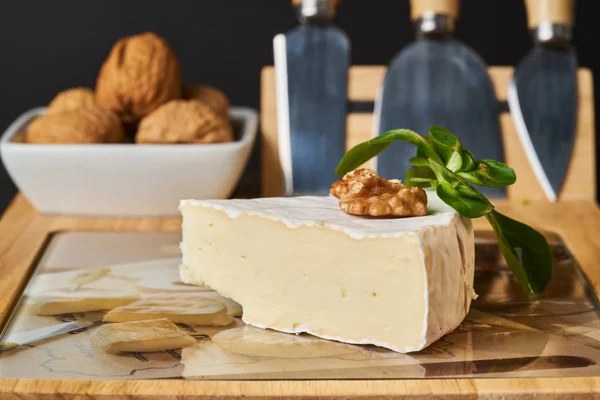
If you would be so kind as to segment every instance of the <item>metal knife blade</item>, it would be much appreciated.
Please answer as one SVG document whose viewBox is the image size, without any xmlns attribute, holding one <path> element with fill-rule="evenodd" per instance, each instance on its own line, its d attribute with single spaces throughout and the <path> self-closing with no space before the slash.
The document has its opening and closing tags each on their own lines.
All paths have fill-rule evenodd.
<svg viewBox="0 0 600 400">
<path fill-rule="evenodd" d="M 498 115 L 498 105 L 493 86 L 485 65 L 478 55 L 466 46 L 449 36 L 429 36 L 423 33 L 421 38 L 401 51 L 391 62 L 376 103 L 375 134 L 381 134 L 389 130 L 400 128 L 412 129 L 425 136 L 432 125 L 442 125 L 455 134 L 477 159 L 487 159 L 504 160 L 503 144 Z M 402 178 L 411 165 L 407 161 L 417 153 L 413 145 L 396 141 L 379 155 L 377 161 L 377 170 L 385 178 Z M 478 187 L 484 194 L 495 197 L 504 197 L 506 193 L 504 188 Z"/>
<path fill-rule="evenodd" d="M 577 80 L 576 76 L 577 64 L 574 48 L 555 48 L 538 45 L 518 65 L 508 92 L 508 101 L 518 135 L 533 170 L 549 201 L 556 201 L 564 182 L 570 161 L 575 138 L 577 107 Z"/>
<path fill-rule="evenodd" d="M 332 182 L 336 180 L 335 169 L 345 151 L 346 135 L 347 76 L 350 57 L 350 46 L 346 34 L 331 24 L 322 25 L 303 24 L 285 34 L 277 35 L 274 40 L 279 149 L 279 153 L 284 176 L 286 195 L 301 194 L 327 193 Z"/>
<path fill-rule="evenodd" d="M 88 327 L 96 322 L 90 321 L 75 321 L 69 322 L 20 332 L 12 333 L 2 338 L 2 342 L 0 344 L 0 352 L 8 350 L 23 345 L 32 343 L 80 329 Z"/>
</svg>

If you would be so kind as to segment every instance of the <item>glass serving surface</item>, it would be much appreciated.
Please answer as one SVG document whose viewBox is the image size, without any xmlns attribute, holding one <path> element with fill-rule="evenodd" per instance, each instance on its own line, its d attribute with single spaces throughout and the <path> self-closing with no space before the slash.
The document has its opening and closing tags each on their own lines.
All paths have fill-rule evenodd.
<svg viewBox="0 0 600 400">
<path fill-rule="evenodd" d="M 89 321 L 91 326 L 0 353 L 0 378 L 71 379 L 310 379 L 389 379 L 503 377 L 588 376 L 600 375 L 600 323 L 598 298 L 561 239 L 555 235 L 547 235 L 555 260 L 553 280 L 539 300 L 532 303 L 527 301 L 500 254 L 494 236 L 487 232 L 476 232 L 476 258 L 475 291 L 480 295 L 473 303 L 469 315 L 457 329 L 421 352 L 401 354 L 372 346 L 358 346 L 323 340 L 307 335 L 293 335 L 244 326 L 240 318 L 227 327 L 179 326 L 197 339 L 196 346 L 174 351 L 112 355 L 96 351 L 90 346 L 89 336 L 101 323 L 103 312 L 39 316 L 28 313 L 28 298 L 52 290 L 122 290 L 142 295 L 192 293 L 198 289 L 178 283 L 179 233 L 131 233 L 69 232 L 55 234 L 50 240 L 24 293 L 4 331 L 3 336 L 72 321 Z M 108 268 L 109 272 L 93 282 L 81 285 L 77 279 L 93 269 Z M 210 339 L 221 331 L 225 331 L 216 342 Z"/>
</svg>

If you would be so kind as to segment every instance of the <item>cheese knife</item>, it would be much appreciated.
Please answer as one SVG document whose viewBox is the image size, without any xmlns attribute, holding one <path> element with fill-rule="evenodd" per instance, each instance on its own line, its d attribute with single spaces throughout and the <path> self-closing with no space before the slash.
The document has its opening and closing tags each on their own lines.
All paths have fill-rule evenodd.
<svg viewBox="0 0 600 400">
<path fill-rule="evenodd" d="M 8 351 L 23 345 L 29 344 L 46 339 L 84 328 L 88 327 L 95 323 L 91 321 L 73 321 L 35 329 L 10 334 L 3 338 L 2 342 L 0 342 L 0 352 Z"/>
<path fill-rule="evenodd" d="M 411 0 L 411 17 L 416 25 L 417 37 L 416 41 L 400 51 L 390 63 L 376 103 L 375 120 L 375 134 L 381 134 L 392 129 L 408 128 L 425 135 L 432 125 L 442 125 L 457 135 L 466 148 L 471 150 L 476 159 L 504 160 L 503 145 L 498 116 L 498 105 L 493 86 L 485 64 L 474 51 L 453 38 L 454 23 L 458 16 L 459 0 Z M 415 156 L 414 145 L 402 142 L 395 142 L 384 152 L 379 155 L 376 163 L 379 174 L 386 178 L 402 178 L 411 166 L 407 160 Z M 489 197 L 505 197 L 505 189 L 481 187 L 480 191 Z"/>
<path fill-rule="evenodd" d="M 570 161 L 575 137 L 577 106 L 577 61 L 574 48 L 569 44 L 574 17 L 574 0 L 526 0 L 529 27 L 533 30 L 535 46 L 517 66 L 516 71 L 508 91 L 508 102 L 519 137 L 531 166 L 547 197 L 552 202 L 556 201 L 564 182 Z"/>
<path fill-rule="evenodd" d="M 292 0 L 298 11 L 300 25 L 287 33 L 277 35 L 273 40 L 275 66 L 279 154 L 284 177 L 285 195 L 327 193 L 332 182 L 336 180 L 335 171 L 337 164 L 345 152 L 346 134 L 347 77 L 350 60 L 350 45 L 346 34 L 332 23 L 338 1 L 334 0 Z"/>
</svg>

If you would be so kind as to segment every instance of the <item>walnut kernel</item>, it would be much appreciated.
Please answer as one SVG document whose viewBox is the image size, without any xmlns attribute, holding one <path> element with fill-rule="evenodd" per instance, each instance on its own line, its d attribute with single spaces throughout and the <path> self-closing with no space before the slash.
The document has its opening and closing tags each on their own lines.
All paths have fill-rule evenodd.
<svg viewBox="0 0 600 400">
<path fill-rule="evenodd" d="M 427 197 L 425 192 L 422 188 L 405 186 L 399 180 L 386 180 L 370 169 L 360 168 L 347 174 L 340 180 L 333 183 L 330 189 L 330 193 L 339 199 L 339 203 L 341 210 L 349 214 L 376 217 L 404 217 L 423 216 L 427 214 Z"/>
</svg>

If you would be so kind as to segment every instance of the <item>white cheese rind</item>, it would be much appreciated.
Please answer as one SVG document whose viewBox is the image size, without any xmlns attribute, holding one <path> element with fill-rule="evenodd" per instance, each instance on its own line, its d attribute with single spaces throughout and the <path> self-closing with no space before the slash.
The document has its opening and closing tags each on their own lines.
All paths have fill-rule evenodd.
<svg viewBox="0 0 600 400">
<path fill-rule="evenodd" d="M 423 336 L 422 348 L 426 347 L 454 329 L 460 324 L 468 312 L 473 298 L 474 262 L 475 257 L 474 244 L 474 235 L 470 219 L 462 217 L 457 214 L 448 228 L 436 227 L 424 230 L 419 234 L 424 253 L 427 281 L 428 314 Z"/>
<path fill-rule="evenodd" d="M 411 231 L 434 225 L 447 226 L 455 215 L 455 211 L 430 192 L 428 196 L 428 216 L 398 219 L 376 219 L 360 218 L 347 215 L 340 210 L 336 199 L 332 197 L 305 196 L 299 197 L 219 200 L 181 200 L 180 205 L 180 212 L 187 206 L 211 208 L 225 212 L 230 218 L 238 218 L 245 215 L 261 217 L 276 221 L 281 221 L 286 227 L 295 228 L 301 226 L 329 228 L 336 231 L 340 231 L 355 239 L 385 237 L 399 237 Z"/>
<path fill-rule="evenodd" d="M 471 299 L 474 262 L 473 232 L 469 219 L 464 219 L 430 193 L 429 197 L 430 215 L 416 218 L 375 220 L 353 217 L 340 212 L 335 198 L 327 197 L 309 197 L 224 201 L 183 201 L 180 208 L 183 216 L 182 264 L 180 271 L 182 282 L 207 285 L 243 305 L 245 323 L 259 327 L 294 333 L 306 332 L 323 338 L 358 344 L 373 344 L 400 352 L 407 352 L 420 350 L 458 326 L 468 311 Z"/>
</svg>

